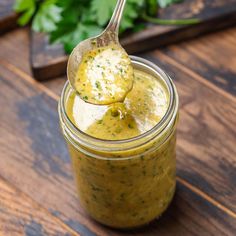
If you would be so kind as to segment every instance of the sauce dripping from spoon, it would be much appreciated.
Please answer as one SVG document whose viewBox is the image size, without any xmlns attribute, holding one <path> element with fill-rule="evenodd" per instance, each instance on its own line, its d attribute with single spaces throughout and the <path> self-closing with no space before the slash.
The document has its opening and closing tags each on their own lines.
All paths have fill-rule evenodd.
<svg viewBox="0 0 236 236">
<path fill-rule="evenodd" d="M 106 29 L 98 36 L 82 41 L 75 47 L 68 60 L 67 73 L 71 86 L 76 90 L 80 97 L 82 99 L 86 102 L 98 105 L 106 105 L 117 102 L 123 102 L 126 96 L 133 86 L 134 74 L 130 58 L 119 42 L 118 36 L 119 26 L 126 0 L 118 0 L 111 19 Z"/>
</svg>

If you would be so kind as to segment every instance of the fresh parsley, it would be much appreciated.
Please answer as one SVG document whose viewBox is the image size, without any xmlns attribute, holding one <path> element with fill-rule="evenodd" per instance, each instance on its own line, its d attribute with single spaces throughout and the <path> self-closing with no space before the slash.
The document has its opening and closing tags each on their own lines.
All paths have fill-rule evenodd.
<svg viewBox="0 0 236 236">
<path fill-rule="evenodd" d="M 21 13 L 18 23 L 23 26 L 30 22 L 31 22 L 33 30 L 40 32 L 44 32 L 48 34 L 51 43 L 56 42 L 62 43 L 66 52 L 70 53 L 75 46 L 81 41 L 89 37 L 99 34 L 106 26 L 111 16 L 117 0 L 16 0 L 14 7 L 16 12 Z M 133 31 L 137 31 L 142 29 L 146 26 L 140 20 L 157 24 L 191 24 L 199 22 L 195 19 L 189 19 L 165 20 L 157 18 L 156 17 L 159 7 L 166 7 L 174 3 L 180 2 L 184 0 L 127 0 L 120 28 L 121 33 L 129 29 Z M 136 24 L 137 20 L 139 20 L 140 24 Z"/>
<path fill-rule="evenodd" d="M 34 14 L 36 10 L 36 4 L 35 0 L 17 0 L 15 3 L 14 8 L 16 12 L 18 12 L 22 13 L 22 14 L 18 21 L 19 25 L 23 25 L 22 26 L 28 23 Z"/>
</svg>

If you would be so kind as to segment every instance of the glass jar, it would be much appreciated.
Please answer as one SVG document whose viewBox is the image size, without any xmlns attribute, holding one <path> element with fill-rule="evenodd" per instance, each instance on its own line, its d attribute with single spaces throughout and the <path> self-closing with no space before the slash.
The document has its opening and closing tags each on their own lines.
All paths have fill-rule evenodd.
<svg viewBox="0 0 236 236">
<path fill-rule="evenodd" d="M 142 58 L 131 56 L 132 62 L 134 68 L 150 74 L 161 80 L 168 91 L 169 99 L 169 105 L 166 113 L 159 123 L 147 132 L 130 139 L 113 141 L 98 139 L 90 136 L 78 129 L 69 118 L 66 112 L 66 108 L 68 99 L 73 90 L 67 81 L 65 85 L 59 103 L 59 111 L 60 123 L 63 134 L 67 142 L 70 154 L 80 202 L 81 206 L 87 211 L 89 215 L 97 221 L 108 226 L 118 228 L 131 228 L 140 226 L 148 223 L 162 214 L 171 202 L 175 191 L 176 181 L 176 161 L 175 157 L 176 135 L 176 128 L 178 117 L 178 95 L 175 87 L 171 79 L 164 71 L 154 64 Z"/>
</svg>

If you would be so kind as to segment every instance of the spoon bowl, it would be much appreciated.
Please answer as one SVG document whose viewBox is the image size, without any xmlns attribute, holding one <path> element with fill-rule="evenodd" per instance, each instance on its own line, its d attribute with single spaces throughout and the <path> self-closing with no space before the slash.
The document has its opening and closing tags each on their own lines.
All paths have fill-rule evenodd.
<svg viewBox="0 0 236 236">
<path fill-rule="evenodd" d="M 118 0 L 114 11 L 111 19 L 108 25 L 104 31 L 99 35 L 98 36 L 89 38 L 79 43 L 73 50 L 69 57 L 67 67 L 67 76 L 72 87 L 78 92 L 78 91 L 75 85 L 78 69 L 83 59 L 83 56 L 90 51 L 95 49 L 102 48 L 103 48 L 110 45 L 114 45 L 128 57 L 128 55 L 122 47 L 119 42 L 118 34 L 119 32 L 119 28 L 120 22 L 126 1 L 127 0 Z M 109 102 L 100 102 L 96 103 L 93 101 L 92 103 L 90 100 L 86 100 L 86 102 L 100 105 L 105 104 L 109 104 Z M 125 95 L 133 88 L 130 85 Z M 115 102 L 122 101 L 120 100 L 116 100 Z M 84 100 L 82 97 L 81 98 Z"/>
<path fill-rule="evenodd" d="M 118 38 L 118 34 L 116 32 L 112 31 L 107 27 L 101 34 L 95 37 L 92 37 L 82 41 L 75 47 L 69 57 L 67 67 L 67 76 L 72 87 L 76 90 L 75 85 L 74 87 L 75 81 L 75 80 L 79 65 L 81 62 L 84 54 L 93 49 L 96 48 L 108 46 L 113 43 L 116 45 L 119 45 L 121 49 L 123 49 L 119 42 Z"/>
</svg>

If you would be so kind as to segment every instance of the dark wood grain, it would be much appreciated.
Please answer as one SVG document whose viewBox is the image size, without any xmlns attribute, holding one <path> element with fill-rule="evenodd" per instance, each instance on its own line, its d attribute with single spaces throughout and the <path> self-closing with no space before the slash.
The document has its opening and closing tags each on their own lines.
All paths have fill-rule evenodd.
<svg viewBox="0 0 236 236">
<path fill-rule="evenodd" d="M 195 144 L 194 151 L 192 154 L 190 149 L 181 151 L 179 155 L 184 157 L 179 161 L 184 164 L 182 169 L 189 172 L 180 175 L 184 178 L 200 188 L 212 197 L 220 201 L 223 205 L 227 205 L 230 209 L 235 211 L 235 187 L 234 183 L 235 163 L 235 151 L 234 147 L 235 139 L 234 124 L 235 120 L 233 115 L 235 110 L 234 102 L 224 97 L 197 81 L 190 75 L 180 70 L 186 67 L 177 68 L 159 54 L 148 54 L 152 57 L 151 59 L 159 64 L 171 74 L 175 78 L 177 78 L 177 82 L 181 99 L 181 106 L 192 110 L 181 111 L 180 127 L 187 131 L 181 133 L 180 138 L 183 142 L 181 149 L 191 147 Z M 63 85 L 64 78 L 53 81 L 45 82 L 46 86 L 51 88 L 59 94 Z M 214 52 L 216 57 L 219 57 L 224 46 L 220 51 L 216 45 L 210 49 Z M 227 50 L 228 54 L 233 62 L 235 58 L 233 51 Z M 230 37 L 225 37 L 225 42 L 228 46 Z M 229 66 L 222 61 L 222 68 Z M 205 165 L 205 170 L 203 173 L 201 165 Z M 203 136 L 210 142 L 203 141 Z M 214 148 L 210 152 L 209 145 Z M 192 112 L 196 116 L 192 119 Z M 220 33 L 216 33 L 216 39 Z M 210 63 L 206 59 L 205 64 Z M 192 136 L 188 137 L 188 131 Z M 217 149 L 215 143 L 219 143 Z M 208 120 L 202 121 L 203 118 Z M 205 45 L 206 49 L 209 46 Z M 214 76 L 214 73 L 209 75 Z M 219 194 L 221 191 L 223 195 Z M 211 37 L 206 36 L 205 38 Z"/>
<path fill-rule="evenodd" d="M 179 79 L 179 81 L 177 81 L 181 99 L 181 104 L 188 104 L 188 107 L 192 107 L 193 112 L 199 111 L 197 114 L 202 114 L 204 111 L 204 116 L 211 118 L 213 116 L 213 121 L 216 120 L 216 128 L 212 126 L 208 127 L 205 132 L 200 135 L 203 129 L 205 130 L 204 124 L 200 124 L 196 127 L 199 122 L 195 119 L 191 119 L 188 117 L 192 114 L 183 115 L 184 120 L 180 119 L 183 124 L 184 129 L 191 130 L 196 130 L 197 134 L 193 134 L 192 141 L 194 143 L 196 138 L 197 142 L 194 149 L 198 150 L 195 152 L 197 167 L 191 166 L 194 161 L 191 153 L 187 152 L 181 151 L 179 155 L 186 157 L 181 161 L 184 164 L 191 162 L 190 168 L 188 171 L 189 174 L 194 168 L 194 174 L 190 176 L 185 175 L 185 179 L 197 186 L 199 179 L 201 184 L 200 188 L 208 194 L 220 201 L 223 205 L 227 204 L 231 209 L 235 209 L 235 202 L 234 197 L 235 185 L 233 182 L 233 177 L 227 173 L 234 173 L 235 167 L 234 159 L 235 153 L 233 147 L 235 140 L 233 132 L 233 127 L 229 128 L 225 126 L 224 131 L 221 136 L 221 130 L 218 128 L 222 126 L 221 121 L 210 112 L 208 106 L 216 112 L 224 106 L 225 115 L 221 114 L 223 122 L 231 124 L 234 120 L 232 116 L 229 115 L 227 111 L 234 103 L 231 101 L 228 105 L 228 99 L 227 99 L 216 93 L 216 95 L 210 90 L 206 88 L 202 89 L 203 85 L 195 80 L 191 75 L 182 72 L 168 61 L 163 60 L 166 58 L 157 59 L 162 56 L 153 54 L 151 59 L 157 62 L 173 76 Z M 217 143 L 222 143 L 222 147 L 214 154 L 214 150 L 209 154 L 209 144 L 202 145 L 200 151 L 196 148 L 202 137 L 207 133 L 205 138 L 209 139 L 214 147 L 214 136 L 216 137 Z M 65 78 L 63 78 L 43 83 L 44 85 L 50 88 L 59 95 Z M 210 91 L 210 99 L 205 105 L 205 107 L 200 108 L 205 101 L 201 101 L 201 97 L 208 97 L 208 91 Z M 230 37 L 224 37 L 225 45 L 232 45 L 232 52 L 234 48 L 230 41 Z M 210 51 L 215 52 L 217 58 L 217 44 L 210 43 L 216 46 L 211 48 Z M 214 165 L 210 165 L 209 168 L 208 160 L 213 160 Z M 206 51 L 209 46 L 204 44 L 203 50 Z M 215 95 L 216 97 L 216 101 L 221 101 L 219 108 L 217 103 L 215 103 Z M 222 188 L 224 195 L 218 195 Z M 204 65 L 210 63 L 205 58 Z M 226 157 L 225 154 L 225 149 L 229 151 Z M 222 55 L 225 60 L 227 59 L 227 55 Z M 228 142 L 225 143 L 225 137 L 227 137 Z M 205 171 L 201 172 L 202 165 Z M 213 40 L 209 35 L 209 41 Z M 224 44 L 222 44 L 222 50 L 224 50 Z M 222 34 L 218 33 L 215 38 Z M 190 145 L 184 144 L 187 148 Z M 231 145 L 228 150 L 227 145 Z M 224 163 L 225 158 L 226 159 L 225 166 Z M 219 178 L 221 182 L 217 182 Z M 208 39 L 208 36 L 203 37 Z M 184 166 L 183 170 L 185 170 L 185 165 Z M 186 139 L 188 139 L 184 133 Z M 191 158 L 188 157 L 191 154 Z M 149 54 L 145 55 L 148 57 Z M 201 159 L 204 154 L 205 156 Z M 233 64 L 231 66 L 233 69 Z"/>
<path fill-rule="evenodd" d="M 66 70 L 67 61 L 67 57 L 64 53 L 64 49 L 63 49 L 62 45 L 57 44 L 49 45 L 48 42 L 48 37 L 47 37 L 42 33 L 36 33 L 32 32 L 31 35 L 31 45 L 30 43 L 31 51 L 31 66 L 34 77 L 39 80 L 45 80 L 65 74 Z"/>
<path fill-rule="evenodd" d="M 159 12 L 159 17 L 164 19 L 166 18 L 171 19 L 188 18 L 195 17 L 201 20 L 198 24 L 185 26 L 160 26 L 149 24 L 146 29 L 140 32 L 124 36 L 121 41 L 122 44 L 130 54 L 137 53 L 146 50 L 166 45 L 186 39 L 191 38 L 206 32 L 216 31 L 216 30 L 221 29 L 236 23 L 236 0 L 230 0 L 226 1 L 222 0 L 208 0 L 204 1 L 200 0 L 187 0 L 182 3 L 173 5 L 169 8 L 163 9 Z M 64 54 L 63 47 L 60 45 L 49 45 L 47 37 L 42 34 L 32 32 L 31 43 L 31 65 L 34 77 L 39 80 L 43 80 L 61 75 L 65 73 L 67 58 Z"/>
<path fill-rule="evenodd" d="M 188 39 L 193 38 L 204 33 L 209 32 L 215 31 L 236 24 L 236 17 L 235 13 L 236 9 L 236 0 L 231 0 L 227 1 L 221 0 L 186 0 L 179 4 L 174 4 L 167 8 L 161 9 L 158 17 L 165 19 L 199 18 L 200 20 L 199 24 L 194 25 L 182 26 L 164 26 L 149 24 L 148 25 L 147 29 L 132 35 L 129 35 L 121 40 L 122 43 L 130 53 L 136 53 L 148 50 L 167 45 Z"/>
<path fill-rule="evenodd" d="M 159 51 L 153 53 L 142 55 L 159 65 L 169 73 L 176 83 L 180 98 L 180 118 L 178 142 L 178 165 L 179 175 L 183 178 L 199 188 L 213 198 L 217 200 L 236 213 L 236 187 L 235 183 L 236 163 L 236 151 L 235 147 L 236 135 L 236 118 L 236 99 L 231 100 L 211 88 L 206 86 L 193 78 L 188 74 L 169 62 Z"/>
<path fill-rule="evenodd" d="M 235 27 L 226 31 L 217 33 L 218 34 L 212 34 L 206 37 L 202 37 L 188 42 L 184 42 L 177 45 L 170 46 L 162 50 L 165 54 L 184 65 L 205 78 L 209 81 L 221 88 L 225 90 L 233 95 L 236 95 L 236 85 L 235 81 L 236 75 L 236 29 Z"/>
<path fill-rule="evenodd" d="M 52 91 L 57 95 L 60 96 L 62 89 L 64 85 L 67 80 L 67 77 L 65 76 L 61 76 L 50 80 L 40 82 L 43 84 L 43 85 Z"/>
<path fill-rule="evenodd" d="M 3 179 L 0 178 L 0 235 L 8 236 L 19 236 L 23 235 L 27 236 L 38 235 L 53 235 L 57 236 L 59 235 L 64 236 L 75 235 L 79 235 L 71 230 L 71 229 L 61 224 L 59 220 L 48 212 L 43 209 L 31 199 L 14 188 L 6 183 Z"/>
<path fill-rule="evenodd" d="M 233 102 L 228 103 L 228 100 L 224 98 L 221 102 L 221 96 L 213 91 L 209 90 L 206 87 L 190 78 L 192 76 L 182 72 L 168 61 L 160 62 L 165 59 L 158 60 L 159 55 L 152 55 L 152 60 L 156 61 L 172 75 L 180 80 L 177 81 L 181 99 L 181 104 L 188 104 L 187 107 L 192 109 L 190 113 L 189 112 L 185 115 L 181 115 L 182 119 L 180 119 L 181 123 L 180 127 L 184 127 L 188 131 L 190 130 L 197 131 L 191 139 L 194 144 L 196 138 L 199 143 L 205 134 L 208 141 L 209 138 L 213 147 L 215 146 L 214 142 L 218 143 L 219 147 L 214 154 L 212 150 L 210 154 L 208 148 L 208 142 L 205 146 L 201 144 L 199 150 L 195 147 L 196 151 L 194 152 L 195 158 L 192 157 L 192 153 L 187 152 L 184 154 L 180 153 L 184 158 L 180 161 L 184 165 L 183 169 L 189 169 L 187 162 L 191 164 L 188 173 L 182 174 L 185 178 L 196 186 L 200 186 L 202 190 L 206 191 L 211 196 L 217 199 L 224 205 L 228 205 L 231 209 L 235 210 L 235 194 L 234 196 L 235 187 L 232 173 L 235 173 L 235 154 L 234 150 L 235 136 L 231 133 L 235 130 L 232 125 L 234 120 L 230 114 L 235 114 L 230 110 L 231 104 L 233 108 Z M 203 39 L 216 47 L 210 47 L 209 55 L 214 52 L 216 58 L 220 58 L 222 50 L 229 45 L 232 40 L 231 37 L 227 36 L 223 37 L 225 44 L 221 44 L 222 48 L 219 50 L 218 44 L 214 44 L 214 39 L 209 36 L 205 36 Z M 49 87 L 58 94 L 60 93 L 65 78 L 64 78 L 44 83 Z M 205 130 L 205 123 L 201 124 L 198 124 L 197 116 L 198 114 L 214 121 L 214 123 L 210 122 L 210 123 L 218 125 L 207 127 Z M 224 56 L 226 61 L 228 55 L 232 62 L 235 58 L 234 50 L 227 49 L 227 55 Z M 218 127 L 222 126 L 221 119 L 223 123 L 231 124 L 231 127 L 225 126 L 223 133 Z M 223 59 L 220 66 L 227 69 L 229 63 L 224 63 Z M 211 109 L 217 114 L 221 109 L 223 107 L 224 114 L 220 113 L 215 117 L 214 113 L 212 114 Z M 208 44 L 203 44 L 201 48 L 203 52 L 208 49 Z M 215 72 L 209 71 L 209 77 L 214 76 L 218 71 L 216 67 Z M 180 138 L 188 140 L 187 134 L 183 133 Z M 194 119 L 190 118 L 192 112 L 196 113 L 196 118 Z M 205 60 L 203 64 L 210 65 L 211 61 Z M 186 147 L 191 146 L 191 143 L 186 145 L 186 140 L 182 146 Z M 205 165 L 205 171 L 201 172 L 201 165 Z M 225 35 L 232 34 L 233 29 L 225 33 Z M 216 33 L 216 39 L 220 38 L 221 33 Z M 197 167 L 191 166 L 194 163 L 198 163 Z M 211 98 L 206 103 L 204 98 Z M 195 45 L 196 40 L 189 43 Z M 227 156 L 223 153 L 226 151 L 228 152 Z M 218 194 L 223 191 L 223 195 Z M 212 163 L 208 164 L 209 159 Z M 227 140 L 226 145 L 225 144 L 225 140 Z M 193 174 L 189 175 L 189 173 L 195 173 Z M 219 178 L 220 180 L 215 183 Z M 234 68 L 232 64 L 231 68 Z M 200 116 L 200 122 L 202 119 Z M 193 175 L 197 173 L 199 175 Z M 229 171 L 224 171 L 229 169 Z"/>
<path fill-rule="evenodd" d="M 24 72 L 28 75 L 32 76 L 32 74 L 29 61 L 30 61 L 29 48 L 29 29 L 27 28 L 16 29 L 1 36 L 0 39 L 0 48 L 1 46 L 0 55 L 0 59 L 15 66 L 23 72 Z M 42 84 L 43 84 L 58 95 L 59 95 L 66 79 L 65 75 L 64 77 L 59 77 L 55 78 L 52 80 L 43 81 Z"/>
<path fill-rule="evenodd" d="M 18 15 L 14 12 L 13 7 L 13 3 L 14 5 L 15 0 L 1 0 L 0 3 L 0 34 L 1 34 L 14 28 L 17 26 L 17 21 Z"/>
<path fill-rule="evenodd" d="M 29 37 L 28 29 L 26 28 L 22 28 L 20 29 L 16 29 L 10 32 L 6 33 L 0 37 L 0 49 L 1 47 L 0 54 L 0 59 L 10 63 L 18 67 L 19 68 L 23 71 L 29 73 L 27 74 L 31 74 L 31 70 L 29 60 L 30 60 L 29 51 Z"/>
<path fill-rule="evenodd" d="M 0 106 L 4 108 L 0 118 L 1 130 L 4 139 L 1 140 L 0 151 L 1 155 L 0 162 L 0 174 L 14 186 L 20 186 L 21 190 L 46 209 L 52 214 L 74 230 L 84 235 L 121 235 L 125 234 L 130 235 L 156 235 L 160 233 L 162 235 L 177 235 L 198 235 L 199 231 L 203 235 L 233 235 L 235 231 L 235 217 L 222 210 L 187 188 L 179 181 L 178 188 L 174 202 L 168 211 L 160 221 L 155 221 L 149 226 L 140 230 L 124 233 L 103 227 L 89 219 L 78 204 L 70 168 L 70 162 L 63 139 L 59 131 L 56 107 L 56 101 L 49 97 L 38 87 L 33 82 L 29 82 L 8 70 L 5 66 L 0 65 L 1 77 L 1 81 Z M 179 166 L 179 175 L 182 171 Z"/>
</svg>

